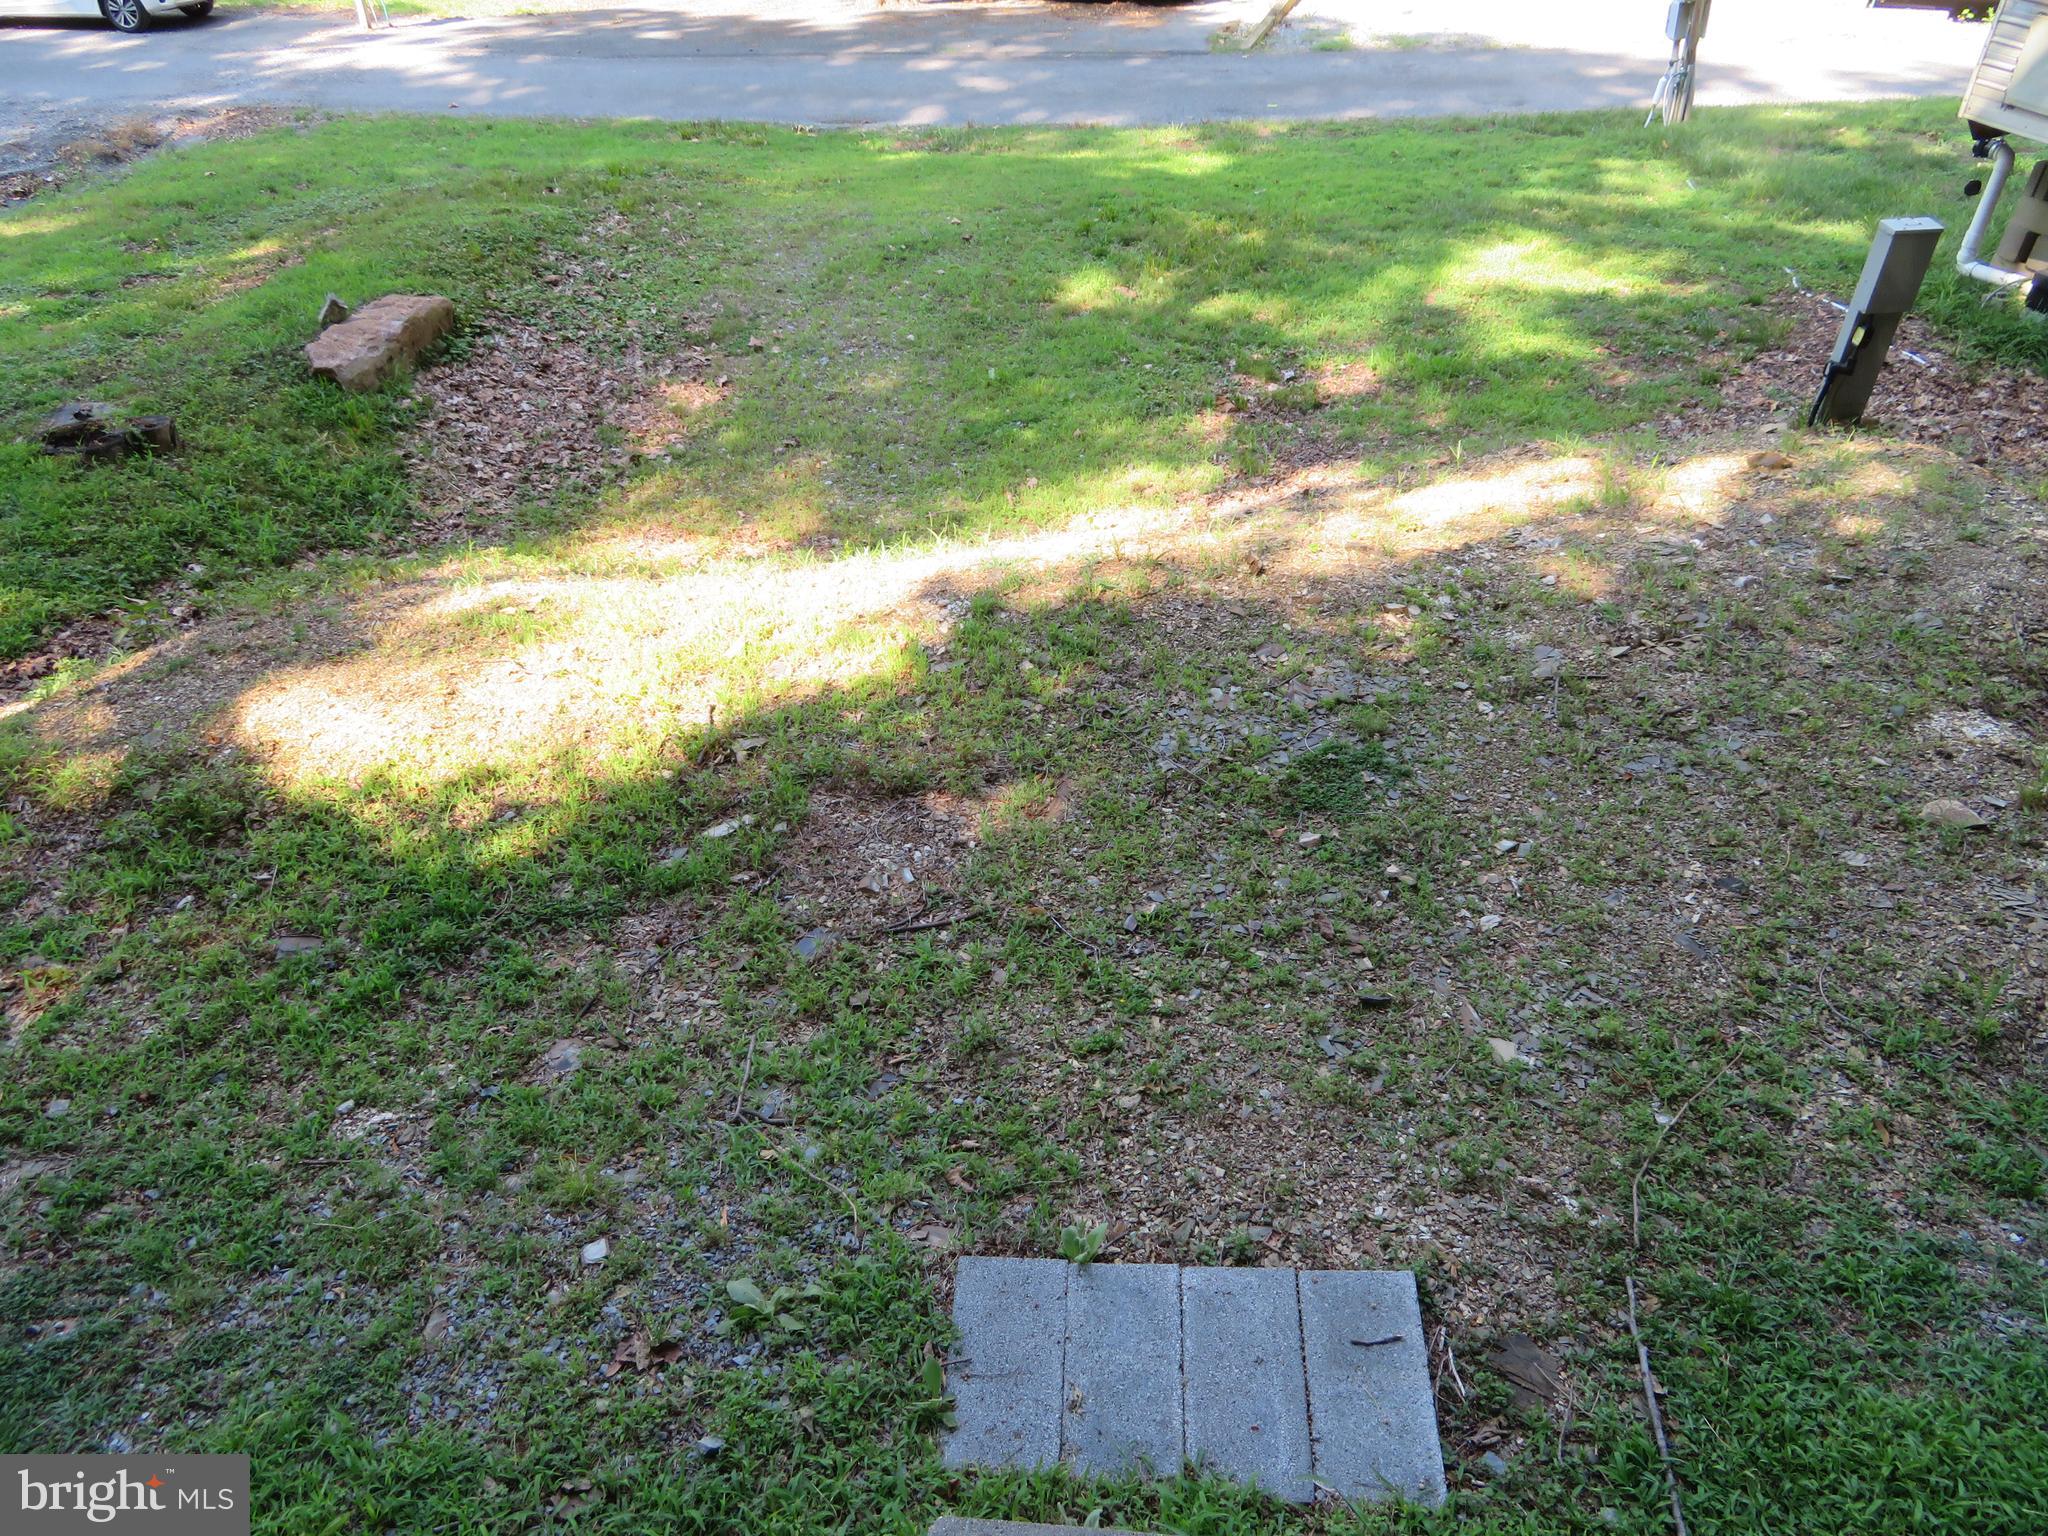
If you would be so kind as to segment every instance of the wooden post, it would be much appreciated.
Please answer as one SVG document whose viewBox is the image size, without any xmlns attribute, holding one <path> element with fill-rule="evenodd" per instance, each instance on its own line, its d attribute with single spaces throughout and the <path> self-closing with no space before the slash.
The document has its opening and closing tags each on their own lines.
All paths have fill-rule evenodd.
<svg viewBox="0 0 2048 1536">
<path fill-rule="evenodd" d="M 1264 42 L 1273 29 L 1295 9 L 1300 0 L 1279 0 L 1258 24 L 1245 44 L 1244 51 L 1253 51 Z"/>
</svg>

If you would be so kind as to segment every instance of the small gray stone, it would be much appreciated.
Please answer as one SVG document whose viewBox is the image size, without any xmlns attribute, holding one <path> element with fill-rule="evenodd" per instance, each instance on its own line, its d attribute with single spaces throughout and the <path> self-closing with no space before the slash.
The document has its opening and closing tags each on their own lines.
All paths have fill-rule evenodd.
<svg viewBox="0 0 2048 1536">
<path fill-rule="evenodd" d="M 47 1102 L 44 1114 L 45 1119 L 57 1120 L 65 1117 L 69 1112 L 72 1106 L 72 1100 L 67 1097 L 56 1097 Z"/>
<path fill-rule="evenodd" d="M 828 928 L 818 927 L 810 930 L 798 939 L 794 947 L 797 957 L 808 964 L 830 951 L 838 943 L 838 936 Z"/>
<path fill-rule="evenodd" d="M 565 1039 L 559 1040 L 549 1047 L 542 1060 L 541 1069 L 544 1076 L 557 1079 L 573 1075 L 581 1066 L 584 1047 L 580 1041 Z"/>
<path fill-rule="evenodd" d="M 1509 1470 L 1509 1463 L 1495 1451 L 1488 1451 L 1479 1458 L 1479 1467 L 1491 1477 L 1498 1478 L 1505 1476 Z"/>
<path fill-rule="evenodd" d="M 582 1245 L 580 1252 L 581 1262 L 586 1267 L 592 1267 L 603 1263 L 609 1255 L 609 1241 L 601 1238 Z"/>
</svg>

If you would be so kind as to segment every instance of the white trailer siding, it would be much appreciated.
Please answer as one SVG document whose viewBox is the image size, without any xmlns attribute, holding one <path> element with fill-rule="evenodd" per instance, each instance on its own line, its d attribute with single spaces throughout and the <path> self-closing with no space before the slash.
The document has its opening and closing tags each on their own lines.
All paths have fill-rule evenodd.
<svg viewBox="0 0 2048 1536">
<path fill-rule="evenodd" d="M 1982 55 L 1962 104 L 1960 116 L 1998 132 L 2048 142 L 2048 0 L 2005 0 L 1990 28 Z"/>
</svg>

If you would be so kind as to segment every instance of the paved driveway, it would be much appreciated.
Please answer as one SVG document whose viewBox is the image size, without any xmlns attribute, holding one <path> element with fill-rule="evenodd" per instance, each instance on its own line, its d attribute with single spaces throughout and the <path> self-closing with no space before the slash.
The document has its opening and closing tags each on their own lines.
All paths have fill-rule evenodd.
<svg viewBox="0 0 2048 1536">
<path fill-rule="evenodd" d="M 1260 0 L 1213 0 L 1181 6 L 925 5 L 879 10 L 846 0 L 720 0 L 669 8 L 587 9 L 546 16 L 411 22 L 367 36 L 337 17 L 241 13 L 225 0 L 213 19 L 126 38 L 87 24 L 0 25 L 0 145 L 30 138 L 37 123 L 270 102 L 331 108 L 668 118 L 720 117 L 805 123 L 1155 123 L 1228 118 L 1351 118 L 1643 106 L 1665 60 L 1661 0 L 1583 0 L 1561 7 L 1482 0 L 1460 7 L 1381 0 L 1308 0 L 1279 49 L 1248 56 L 1211 47 L 1217 28 L 1261 13 Z M 1724 0 L 1717 6 L 1700 97 L 1703 104 L 1958 93 L 1983 34 L 1922 13 L 1869 12 L 1853 0 Z"/>
</svg>

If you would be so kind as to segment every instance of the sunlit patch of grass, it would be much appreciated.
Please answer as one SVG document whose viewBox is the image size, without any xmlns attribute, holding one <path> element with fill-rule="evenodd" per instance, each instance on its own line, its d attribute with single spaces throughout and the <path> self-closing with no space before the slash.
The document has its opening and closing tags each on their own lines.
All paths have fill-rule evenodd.
<svg viewBox="0 0 2048 1536">
<path fill-rule="evenodd" d="M 1516 439 L 1609 431 L 1707 393 L 1697 352 L 1761 343 L 1751 299 L 1778 286 L 1788 263 L 1819 284 L 1854 273 L 1868 193 L 1939 184 L 1951 163 L 1923 140 L 1940 123 L 1935 106 L 1708 113 L 1698 128 L 1613 154 L 1614 116 L 1461 126 L 1218 125 L 1178 130 L 795 135 L 768 128 L 341 122 L 141 161 L 112 184 L 82 183 L 0 219 L 18 259 L 0 290 L 0 346 L 22 415 L 79 393 L 181 414 L 189 446 L 174 458 L 83 475 L 11 448 L 0 459 L 14 498 L 0 516 L 0 650 L 20 651 L 54 623 L 181 575 L 201 587 L 324 547 L 399 536 L 418 508 L 391 446 L 406 420 L 402 388 L 350 398 L 304 379 L 295 355 L 323 293 L 439 288 L 477 325 L 493 305 L 547 317 L 568 299 L 537 279 L 568 250 L 608 265 L 605 289 L 562 308 L 598 347 L 689 340 L 731 378 L 715 400 L 681 402 L 704 422 L 615 494 L 620 512 L 704 533 L 847 543 L 1060 520 L 1121 496 L 1161 506 L 1271 465 L 1281 440 L 1268 423 L 1214 410 L 1237 358 L 1273 357 L 1305 372 L 1363 359 L 1371 389 L 1303 389 L 1296 416 L 1326 454 L 1369 442 L 1388 467 L 1427 453 L 1419 438 L 1462 438 L 1478 453 Z M 1987 350 L 2039 346 L 1994 314 L 1951 304 L 1938 262 L 1929 307 Z M 253 286 L 222 297 L 203 272 L 236 268 Z M 105 354 L 109 326 L 122 333 L 119 369 L 80 365 Z M 141 264 L 172 268 L 166 281 L 120 289 Z M 1448 180 L 1464 189 L 1444 224 L 1436 190 Z M 121 290 L 104 311 L 64 296 Z M 1837 149 L 1862 144 L 1845 180 Z"/>
</svg>

